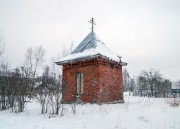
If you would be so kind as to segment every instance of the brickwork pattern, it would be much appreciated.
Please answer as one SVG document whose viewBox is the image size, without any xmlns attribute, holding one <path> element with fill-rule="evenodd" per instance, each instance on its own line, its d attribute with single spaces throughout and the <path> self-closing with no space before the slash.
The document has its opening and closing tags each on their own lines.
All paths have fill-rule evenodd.
<svg viewBox="0 0 180 129">
<path fill-rule="evenodd" d="M 80 72 L 84 74 L 84 92 L 80 97 L 83 102 L 88 103 L 93 103 L 110 102 L 123 100 L 122 70 L 122 66 L 121 66 L 116 62 L 110 61 L 106 59 L 99 57 L 98 58 L 85 60 L 69 64 L 64 64 L 63 67 L 63 94 L 62 98 L 65 103 L 68 103 L 72 102 L 76 100 L 76 73 Z"/>
</svg>

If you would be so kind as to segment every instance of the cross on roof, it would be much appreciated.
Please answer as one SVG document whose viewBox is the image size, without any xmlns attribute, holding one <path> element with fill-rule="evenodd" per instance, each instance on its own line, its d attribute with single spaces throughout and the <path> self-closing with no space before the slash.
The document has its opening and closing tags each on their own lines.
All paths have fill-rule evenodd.
<svg viewBox="0 0 180 129">
<path fill-rule="evenodd" d="M 90 21 L 87 21 L 92 24 L 92 28 L 91 28 L 93 33 L 94 29 L 94 25 L 96 25 L 95 20 L 94 22 L 94 18 L 90 19 Z"/>
</svg>

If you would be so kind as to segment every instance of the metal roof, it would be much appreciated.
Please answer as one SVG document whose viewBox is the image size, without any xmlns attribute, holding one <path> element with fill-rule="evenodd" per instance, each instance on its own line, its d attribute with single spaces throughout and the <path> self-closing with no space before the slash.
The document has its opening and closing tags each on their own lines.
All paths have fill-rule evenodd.
<svg viewBox="0 0 180 129">
<path fill-rule="evenodd" d="M 103 44 L 104 44 L 94 32 L 93 31 L 89 33 L 84 39 L 75 49 L 72 53 L 72 54 L 82 52 L 88 49 L 92 48 L 96 48 L 97 46 L 97 42 L 99 42 Z"/>
<path fill-rule="evenodd" d="M 120 63 L 122 65 L 126 65 L 126 63 L 122 62 L 121 61 L 121 57 L 120 57 L 116 54 L 110 51 L 108 47 L 104 44 L 104 42 L 100 40 L 100 38 L 94 33 L 96 32 L 91 31 L 82 41 L 72 52 L 71 54 L 64 57 L 57 61 L 56 64 L 60 65 L 72 62 L 74 62 L 85 59 L 92 58 L 96 57 L 100 55 L 110 60 L 114 60 L 116 62 Z"/>
</svg>

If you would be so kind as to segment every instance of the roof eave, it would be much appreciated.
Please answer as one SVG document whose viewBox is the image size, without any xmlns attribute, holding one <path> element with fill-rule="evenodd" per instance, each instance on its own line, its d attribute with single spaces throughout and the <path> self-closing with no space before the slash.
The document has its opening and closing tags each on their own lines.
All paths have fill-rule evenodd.
<svg viewBox="0 0 180 129">
<path fill-rule="evenodd" d="M 118 63 L 123 66 L 126 66 L 128 64 L 124 62 L 119 62 L 111 59 L 107 57 L 100 54 L 96 54 L 96 55 L 84 57 L 79 58 L 70 60 L 67 60 L 55 62 L 57 65 L 61 65 L 65 64 L 72 63 L 84 60 L 91 59 L 99 57 L 102 57 L 108 60 L 111 60 Z"/>
<path fill-rule="evenodd" d="M 71 63 L 77 62 L 83 60 L 89 59 L 96 58 L 101 55 L 99 54 L 91 56 L 90 56 L 78 58 L 77 59 L 67 60 L 55 62 L 57 65 L 61 65 Z"/>
</svg>

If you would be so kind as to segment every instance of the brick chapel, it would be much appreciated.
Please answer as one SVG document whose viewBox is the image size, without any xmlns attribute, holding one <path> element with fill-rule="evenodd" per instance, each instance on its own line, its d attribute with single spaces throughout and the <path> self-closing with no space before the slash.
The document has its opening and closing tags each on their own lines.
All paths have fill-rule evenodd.
<svg viewBox="0 0 180 129">
<path fill-rule="evenodd" d="M 65 103 L 79 102 L 88 103 L 112 103 L 123 102 L 123 89 L 122 70 L 122 66 L 126 66 L 128 64 L 121 61 L 121 57 L 117 55 L 110 51 L 104 43 L 95 33 L 93 29 L 94 22 L 93 17 L 90 21 L 92 24 L 92 30 L 82 41 L 72 52 L 72 53 L 64 57 L 55 63 L 58 65 L 62 65 L 63 69 L 62 74 L 62 101 Z"/>
</svg>

